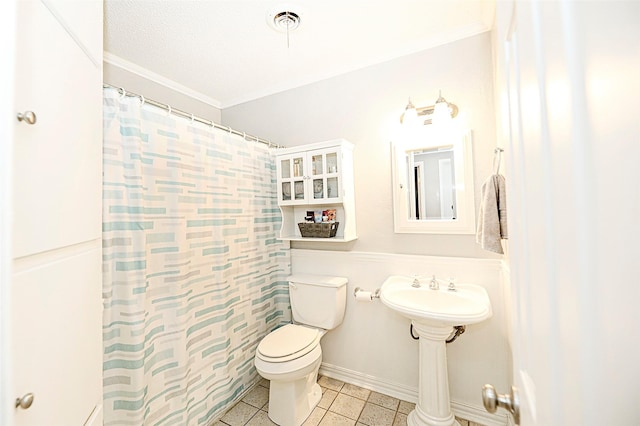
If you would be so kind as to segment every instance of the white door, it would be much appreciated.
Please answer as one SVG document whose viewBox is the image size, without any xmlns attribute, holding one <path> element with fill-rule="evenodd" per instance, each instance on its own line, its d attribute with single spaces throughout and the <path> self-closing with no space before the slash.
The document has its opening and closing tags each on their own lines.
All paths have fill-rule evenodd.
<svg viewBox="0 0 640 426">
<path fill-rule="evenodd" d="M 8 67 L 15 67 L 15 73 L 9 81 L 3 80 L 14 92 L 9 104 L 2 104 L 3 120 L 13 130 L 0 134 L 4 139 L 2 153 L 9 155 L 8 167 L 0 173 L 0 180 L 9 195 L 2 194 L 2 239 L 0 243 L 1 266 L 9 266 L 11 275 L 3 271 L 0 277 L 2 323 L 1 344 L 2 402 L 0 424 L 11 426 L 51 425 L 56 426 L 95 425 L 102 423 L 101 412 L 102 317 L 101 294 L 101 65 L 102 4 L 98 1 L 44 0 L 21 0 L 14 3 L 16 13 L 10 17 L 15 30 L 15 56 L 6 57 Z M 32 120 L 17 121 L 17 113 L 33 112 Z M 22 406 L 15 405 L 22 396 Z"/>
<path fill-rule="evenodd" d="M 11 236 L 11 214 L 12 192 L 11 187 L 12 159 L 13 137 L 14 107 L 13 103 L 14 69 L 14 53 L 16 48 L 15 13 L 16 6 L 14 1 L 1 1 L 0 6 L 0 50 L 3 54 L 3 68 L 0 74 L 0 425 L 11 425 L 13 421 L 13 403 L 15 399 L 13 392 L 11 373 L 11 361 L 8 355 L 10 344 L 10 322 L 9 301 L 10 295 L 12 255 L 11 250 L 12 241 Z"/>
<path fill-rule="evenodd" d="M 496 20 L 497 112 L 503 125 L 498 128 L 508 161 L 509 252 L 513 318 L 513 379 L 521 394 L 521 425 L 640 425 L 640 328 L 640 247 L 640 2 L 594 1 L 531 2 L 498 2 Z"/>
</svg>

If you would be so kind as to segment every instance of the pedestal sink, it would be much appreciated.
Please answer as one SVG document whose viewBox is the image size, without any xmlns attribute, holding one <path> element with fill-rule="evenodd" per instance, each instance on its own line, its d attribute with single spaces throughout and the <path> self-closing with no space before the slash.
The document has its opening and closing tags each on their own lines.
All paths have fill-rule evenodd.
<svg viewBox="0 0 640 426">
<path fill-rule="evenodd" d="M 386 306 L 410 319 L 420 338 L 419 347 L 419 392 L 417 406 L 409 415 L 406 423 L 410 426 L 445 426 L 458 425 L 451 411 L 448 381 L 446 349 L 446 340 L 453 332 L 454 326 L 475 324 L 492 316 L 490 300 L 484 287 L 472 284 L 457 284 L 454 291 L 445 286 L 441 288 L 429 279 L 423 280 L 405 276 L 391 276 L 385 280 L 381 288 L 380 299 Z"/>
</svg>

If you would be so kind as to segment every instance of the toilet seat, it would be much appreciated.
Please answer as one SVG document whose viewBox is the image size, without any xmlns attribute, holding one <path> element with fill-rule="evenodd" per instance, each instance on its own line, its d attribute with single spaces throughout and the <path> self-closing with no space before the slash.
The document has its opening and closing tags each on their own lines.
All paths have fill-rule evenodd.
<svg viewBox="0 0 640 426">
<path fill-rule="evenodd" d="M 320 330 L 314 328 L 293 324 L 288 324 L 270 333 L 262 339 L 257 348 L 257 356 L 265 361 L 274 363 L 285 362 L 302 357 L 312 351 L 319 343 L 321 338 L 324 333 Z"/>
</svg>

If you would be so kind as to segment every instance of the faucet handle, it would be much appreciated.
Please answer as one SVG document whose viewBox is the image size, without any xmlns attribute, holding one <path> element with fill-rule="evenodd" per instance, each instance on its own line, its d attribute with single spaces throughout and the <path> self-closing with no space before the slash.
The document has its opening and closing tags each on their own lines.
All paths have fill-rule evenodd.
<svg viewBox="0 0 640 426">
<path fill-rule="evenodd" d="M 439 283 L 435 276 L 436 275 L 432 275 L 432 279 L 431 277 L 429 288 L 433 290 L 439 290 Z"/>
<path fill-rule="evenodd" d="M 449 278 L 448 291 L 457 291 L 456 287 L 455 286 L 455 280 L 457 280 L 453 277 L 451 277 Z"/>
<path fill-rule="evenodd" d="M 420 275 L 418 274 L 413 274 L 412 277 L 413 281 L 412 282 L 412 287 L 417 288 L 418 288 L 421 286 L 420 279 Z"/>
</svg>

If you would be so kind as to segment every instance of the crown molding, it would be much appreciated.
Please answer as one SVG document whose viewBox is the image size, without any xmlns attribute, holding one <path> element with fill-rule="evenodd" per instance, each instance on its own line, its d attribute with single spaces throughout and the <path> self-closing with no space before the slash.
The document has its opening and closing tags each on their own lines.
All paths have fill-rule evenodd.
<svg viewBox="0 0 640 426">
<path fill-rule="evenodd" d="M 212 98 L 163 76 L 153 72 L 143 67 L 126 60 L 109 52 L 105 51 L 103 54 L 103 60 L 104 62 L 139 76 L 197 100 L 219 109 L 222 109 L 222 104 L 219 100 Z"/>
</svg>

